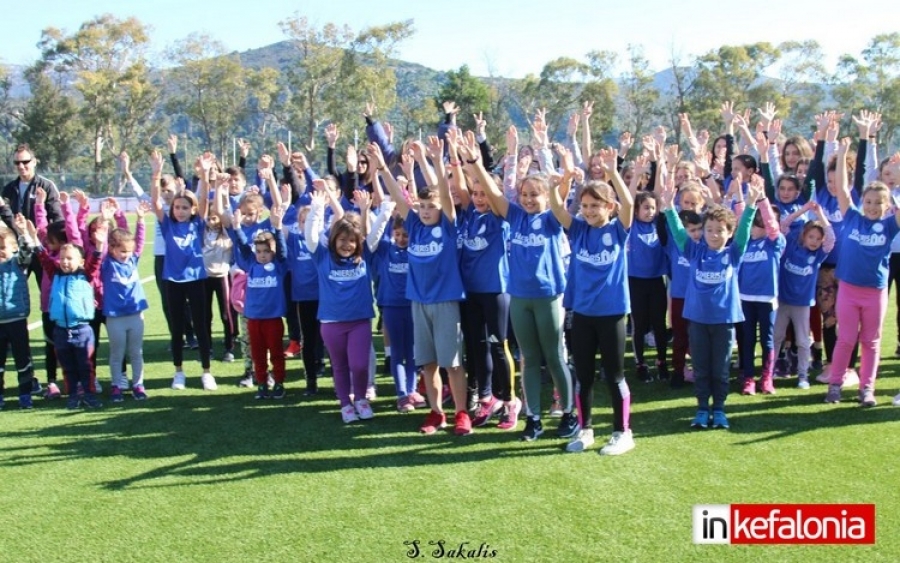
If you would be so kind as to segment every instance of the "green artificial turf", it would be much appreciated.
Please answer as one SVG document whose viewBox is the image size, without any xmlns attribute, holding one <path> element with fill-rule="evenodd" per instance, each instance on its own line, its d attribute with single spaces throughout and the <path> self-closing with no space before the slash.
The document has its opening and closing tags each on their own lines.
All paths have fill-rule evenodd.
<svg viewBox="0 0 900 563">
<path fill-rule="evenodd" d="M 375 420 L 344 426 L 328 378 L 316 398 L 301 397 L 301 361 L 289 360 L 286 400 L 254 401 L 252 390 L 235 387 L 243 364 L 214 362 L 219 391 L 202 392 L 196 353 L 186 352 L 187 391 L 169 390 L 172 371 L 156 286 L 145 285 L 151 307 L 146 316 L 147 402 L 108 403 L 99 411 L 69 413 L 62 402 L 36 401 L 33 411 L 17 410 L 11 358 L 7 363 L 7 406 L 0 414 L 0 561 L 409 561 L 410 542 L 417 541 L 422 561 L 450 559 L 450 550 L 475 551 L 497 561 L 893 561 L 900 557 L 900 505 L 896 451 L 900 410 L 889 405 L 900 384 L 892 354 L 897 333 L 892 314 L 888 314 L 876 409 L 860 409 L 848 390 L 841 405 L 824 405 L 824 384 L 799 392 L 793 379 L 779 380 L 776 396 L 742 397 L 735 382 L 728 400 L 731 431 L 692 431 L 687 427 L 695 411 L 691 389 L 672 391 L 664 384 L 632 384 L 632 421 L 637 447 L 625 456 L 610 458 L 597 455 L 600 442 L 585 454 L 564 454 L 565 441 L 554 437 L 555 421 L 545 417 L 546 434 L 532 444 L 518 441 L 518 432 L 500 432 L 492 424 L 465 438 L 443 433 L 425 437 L 416 431 L 425 413 L 397 414 L 390 377 L 379 377 Z M 876 546 L 694 546 L 691 541 L 691 506 L 697 503 L 876 503 Z M 611 431 L 608 395 L 603 384 L 596 386 L 595 431 L 601 443 Z M 44 381 L 39 330 L 34 330 L 32 343 L 38 374 Z M 152 246 L 147 245 L 141 274 L 152 276 Z M 100 380 L 108 387 L 105 343 L 100 350 Z"/>
</svg>

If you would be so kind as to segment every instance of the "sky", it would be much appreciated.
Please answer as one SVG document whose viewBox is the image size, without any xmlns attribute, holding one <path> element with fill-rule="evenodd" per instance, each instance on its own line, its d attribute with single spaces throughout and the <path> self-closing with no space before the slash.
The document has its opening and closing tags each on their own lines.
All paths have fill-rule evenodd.
<svg viewBox="0 0 900 563">
<path fill-rule="evenodd" d="M 624 70 L 628 44 L 641 45 L 653 71 L 666 69 L 674 53 L 685 61 L 723 45 L 815 39 L 822 45 L 829 70 L 843 53 L 858 56 L 869 40 L 877 34 L 899 31 L 896 1 L 866 0 L 844 3 L 803 0 L 779 1 L 764 0 L 746 3 L 686 0 L 674 2 L 574 0 L 540 3 L 504 0 L 458 0 L 446 3 L 405 0 L 360 1 L 356 0 L 255 0 L 251 2 L 199 2 L 180 0 L 92 0 L 86 3 L 69 0 L 36 0 L 5 11 L 3 18 L 4 39 L 0 44 L 0 64 L 28 65 L 41 55 L 36 45 L 44 28 L 55 27 L 73 33 L 83 23 L 106 12 L 122 19 L 132 16 L 151 26 L 152 49 L 158 56 L 191 32 L 203 32 L 222 42 L 228 50 L 243 51 L 285 40 L 277 22 L 299 13 L 318 26 L 330 22 L 349 25 L 355 32 L 369 26 L 413 19 L 416 34 L 401 44 L 396 57 L 441 71 L 454 70 L 466 63 L 474 75 L 519 78 L 529 73 L 538 74 L 545 63 L 558 57 L 571 57 L 582 61 L 589 50 L 608 50 L 619 54 L 618 72 Z M 829 12 L 822 5 L 839 7 Z"/>
</svg>

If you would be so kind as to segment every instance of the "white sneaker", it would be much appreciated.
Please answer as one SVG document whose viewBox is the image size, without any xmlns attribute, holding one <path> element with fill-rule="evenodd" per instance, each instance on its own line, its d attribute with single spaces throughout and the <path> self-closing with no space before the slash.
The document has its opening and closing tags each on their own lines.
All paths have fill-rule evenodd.
<svg viewBox="0 0 900 563">
<path fill-rule="evenodd" d="M 185 386 L 186 378 L 184 372 L 175 372 L 171 386 L 172 390 L 184 390 Z"/>
<path fill-rule="evenodd" d="M 900 406 L 900 393 L 893 398 L 892 404 L 895 406 Z"/>
<path fill-rule="evenodd" d="M 613 432 L 612 436 L 606 445 L 601 448 L 599 453 L 602 455 L 621 455 L 635 448 L 635 442 L 634 442 L 631 430 L 630 429 L 624 432 Z"/>
<path fill-rule="evenodd" d="M 582 452 L 589 447 L 594 444 L 593 428 L 588 429 L 582 429 L 574 439 L 566 445 L 566 452 Z"/>
<path fill-rule="evenodd" d="M 341 409 L 341 413 L 344 424 L 348 424 L 359 420 L 356 410 L 352 404 L 349 404 Z"/>
<path fill-rule="evenodd" d="M 98 378 L 94 383 L 95 383 L 95 392 L 98 394 L 102 393 L 102 386 Z"/>
<path fill-rule="evenodd" d="M 644 337 L 645 346 L 651 348 L 656 348 L 655 334 L 651 331 L 646 333 Z"/>
<path fill-rule="evenodd" d="M 368 400 L 362 399 L 355 402 L 355 409 L 358 415 L 358 419 L 365 420 L 371 419 L 374 417 L 374 413 L 370 405 Z"/>
<path fill-rule="evenodd" d="M 860 383 L 859 375 L 855 369 L 848 369 L 844 376 L 842 384 L 842 389 L 848 389 L 854 387 L 858 387 Z"/>
<path fill-rule="evenodd" d="M 204 390 L 211 391 L 217 390 L 217 384 L 215 378 L 211 374 L 207 372 L 202 374 L 201 378 L 201 382 Z"/>
</svg>

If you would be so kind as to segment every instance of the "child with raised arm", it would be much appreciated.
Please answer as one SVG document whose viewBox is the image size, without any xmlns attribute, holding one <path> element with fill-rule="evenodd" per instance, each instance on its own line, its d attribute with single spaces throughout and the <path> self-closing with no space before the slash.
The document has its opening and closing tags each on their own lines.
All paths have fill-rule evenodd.
<svg viewBox="0 0 900 563">
<path fill-rule="evenodd" d="M 171 387 L 176 390 L 184 390 L 186 382 L 186 376 L 182 369 L 183 359 L 185 313 L 189 312 L 197 336 L 202 368 L 201 384 L 205 390 L 216 390 L 218 385 L 210 372 L 211 342 L 207 321 L 205 287 L 206 272 L 202 253 L 210 180 L 215 160 L 211 153 L 206 153 L 197 159 L 202 178 L 198 182 L 198 197 L 186 190 L 174 196 L 168 213 L 164 212 L 160 194 L 160 180 L 162 165 L 162 156 L 157 150 L 151 154 L 152 177 L 151 206 L 158 220 L 166 246 L 166 256 L 163 273 L 166 280 L 167 301 L 170 308 L 169 327 L 175 372 Z M 186 304 L 189 299 L 190 303 L 189 310 Z"/>
<path fill-rule="evenodd" d="M 457 435 L 467 435 L 472 433 L 471 419 L 467 411 L 467 379 L 462 365 L 463 343 L 459 302 L 466 297 L 458 265 L 456 213 L 446 176 L 443 159 L 443 141 L 433 136 L 428 138 L 428 150 L 437 178 L 437 186 L 427 187 L 420 191 L 418 198 L 420 203 L 418 211 L 412 210 L 402 194 L 377 144 L 370 143 L 368 156 L 377 162 L 377 173 L 387 187 L 409 234 L 408 258 L 409 268 L 406 295 L 412 303 L 415 362 L 422 366 L 427 396 L 431 409 L 420 429 L 421 433 L 432 434 L 447 425 L 442 406 L 442 386 L 438 368 L 443 366 L 447 371 L 455 409 L 454 430 Z"/>
<path fill-rule="evenodd" d="M 831 377 L 825 403 L 840 402 L 843 377 L 850 363 L 850 356 L 856 341 L 860 344 L 859 403 L 865 407 L 875 406 L 877 402 L 874 394 L 876 374 L 880 356 L 880 339 L 887 306 L 887 276 L 891 241 L 900 230 L 900 208 L 889 214 L 891 207 L 890 191 L 884 183 L 876 181 L 867 185 L 861 194 L 862 210 L 853 205 L 846 168 L 846 158 L 850 143 L 850 138 L 843 138 L 839 144 L 835 174 L 835 190 L 843 220 L 840 236 L 841 250 L 835 273 L 839 284 L 836 307 L 839 325 L 831 371 Z"/>
<path fill-rule="evenodd" d="M 141 202 L 137 209 L 137 223 L 134 235 L 126 229 L 118 228 L 109 233 L 107 244 L 108 249 L 100 267 L 100 279 L 104 287 L 103 312 L 106 320 L 109 343 L 109 361 L 112 384 L 110 394 L 111 402 L 123 402 L 123 389 L 129 387 L 122 366 L 127 352 L 132 368 L 131 388 L 134 400 L 146 400 L 147 396 L 143 382 L 143 352 L 144 324 L 143 311 L 149 308 L 138 269 L 138 262 L 142 254 L 145 237 L 144 216 L 151 208 L 147 202 Z"/>
<path fill-rule="evenodd" d="M 599 452 L 605 455 L 621 455 L 635 447 L 630 426 L 630 391 L 624 376 L 625 336 L 625 320 L 630 308 L 626 245 L 633 222 L 633 199 L 617 170 L 617 151 L 601 150 L 599 156 L 603 169 L 615 188 L 604 182 L 590 181 L 581 189 L 580 216 L 573 218 L 564 208 L 560 190 L 565 190 L 572 177 L 573 165 L 570 154 L 564 148 L 561 152 L 564 173 L 561 185 L 550 191 L 549 203 L 553 214 L 568 233 L 572 249 L 571 265 L 568 274 L 570 280 L 577 279 L 572 297 L 572 349 L 579 386 L 581 431 L 565 448 L 570 452 L 581 452 L 595 443 L 592 422 L 593 386 L 597 374 L 595 357 L 599 350 L 603 370 L 611 398 L 613 413 L 613 434 Z M 618 207 L 618 217 L 613 216 Z"/>
<path fill-rule="evenodd" d="M 691 428 L 704 429 L 709 427 L 726 429 L 730 427 L 725 412 L 732 347 L 734 342 L 734 323 L 743 321 L 738 288 L 738 271 L 749 240 L 751 227 L 756 211 L 756 201 L 764 195 L 758 184 L 750 184 L 748 191 L 747 203 L 735 230 L 735 216 L 730 210 L 720 206 L 710 206 L 703 219 L 703 238 L 696 242 L 689 239 L 672 205 L 675 193 L 673 186 L 666 186 L 663 195 L 663 203 L 674 241 L 690 263 L 690 275 L 685 294 L 684 317 L 690 322 L 689 328 L 698 410 L 691 424 Z M 742 190 L 736 189 L 736 198 L 742 203 Z M 712 414 L 710 417 L 710 399 L 712 399 Z"/>
</svg>

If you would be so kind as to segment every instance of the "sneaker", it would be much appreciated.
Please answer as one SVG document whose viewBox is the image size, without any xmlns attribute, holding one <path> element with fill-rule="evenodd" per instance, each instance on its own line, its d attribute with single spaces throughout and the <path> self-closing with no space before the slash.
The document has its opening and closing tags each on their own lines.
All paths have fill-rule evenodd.
<svg viewBox="0 0 900 563">
<path fill-rule="evenodd" d="M 31 395 L 41 395 L 43 392 L 43 388 L 37 378 L 32 378 L 32 386 Z"/>
<path fill-rule="evenodd" d="M 840 402 L 841 398 L 841 385 L 837 384 L 829 384 L 829 388 L 825 398 L 825 403 L 836 403 Z"/>
<path fill-rule="evenodd" d="M 636 371 L 639 380 L 644 383 L 653 383 L 654 379 L 648 368 L 646 364 L 639 364 Z"/>
<path fill-rule="evenodd" d="M 318 393 L 317 387 L 309 386 L 303 391 L 303 396 L 309 397 L 316 396 Z"/>
<path fill-rule="evenodd" d="M 480 402 L 480 403 L 476 410 L 476 414 L 472 422 L 474 426 L 479 427 L 484 426 L 503 406 L 502 402 L 491 395 L 489 403 Z"/>
<path fill-rule="evenodd" d="M 82 400 L 85 406 L 90 409 L 94 409 L 101 408 L 103 405 L 94 393 L 87 392 L 84 396 Z"/>
<path fill-rule="evenodd" d="M 277 382 L 272 389 L 271 398 L 273 399 L 280 400 L 285 398 L 286 392 L 283 384 Z"/>
<path fill-rule="evenodd" d="M 436 433 L 438 429 L 442 429 L 446 427 L 446 415 L 442 412 L 438 412 L 431 410 L 426 417 L 424 423 L 420 428 L 420 432 L 428 435 Z"/>
<path fill-rule="evenodd" d="M 550 418 L 559 418 L 563 416 L 563 412 L 561 404 L 558 397 L 554 397 L 550 407 L 549 414 Z"/>
<path fill-rule="evenodd" d="M 825 365 L 822 369 L 821 373 L 815 378 L 817 382 L 826 384 L 830 384 L 831 364 Z"/>
<path fill-rule="evenodd" d="M 501 430 L 511 430 L 516 429 L 518 417 L 522 407 L 522 403 L 520 399 L 516 398 L 514 400 L 506 403 L 502 412 L 499 417 L 497 428 Z"/>
<path fill-rule="evenodd" d="M 695 417 L 691 423 L 691 428 L 698 429 L 707 429 L 709 426 L 709 412 L 705 410 L 698 410 Z"/>
<path fill-rule="evenodd" d="M 243 387 L 248 388 L 253 387 L 255 382 L 254 380 L 254 376 L 251 370 L 246 370 L 241 378 L 238 383 L 238 387 Z"/>
<path fill-rule="evenodd" d="M 368 386 L 365 395 L 365 399 L 368 401 L 373 401 L 377 398 L 377 394 L 376 389 L 374 386 Z"/>
<path fill-rule="evenodd" d="M 729 429 L 730 427 L 727 417 L 723 411 L 715 410 L 712 414 L 712 429 Z"/>
<path fill-rule="evenodd" d="M 860 382 L 858 372 L 854 369 L 851 368 L 845 373 L 841 388 L 846 389 L 854 387 L 859 386 Z"/>
<path fill-rule="evenodd" d="M 77 410 L 81 406 L 82 400 L 79 394 L 75 393 L 68 396 L 66 407 L 69 410 Z"/>
<path fill-rule="evenodd" d="M 49 382 L 47 385 L 46 390 L 44 394 L 44 398 L 48 400 L 52 400 L 60 398 L 61 394 L 59 388 L 55 382 Z"/>
<path fill-rule="evenodd" d="M 806 390 L 810 388 L 810 384 L 809 381 L 808 376 L 799 376 L 798 379 L 798 383 L 797 385 L 798 389 Z"/>
<path fill-rule="evenodd" d="M 192 350 L 197 350 L 199 347 L 196 337 L 193 335 L 189 335 L 186 339 L 186 346 Z"/>
<path fill-rule="evenodd" d="M 175 372 L 171 386 L 172 390 L 184 390 L 185 388 L 186 378 L 184 372 Z"/>
<path fill-rule="evenodd" d="M 540 420 L 527 417 L 525 427 L 521 437 L 521 441 L 533 441 L 543 434 L 544 430 Z"/>
<path fill-rule="evenodd" d="M 28 394 L 23 394 L 19 396 L 19 408 L 24 410 L 28 410 L 33 408 L 32 396 Z M 2 396 L 0 399 L 0 408 L 2 408 L 3 404 Z"/>
<path fill-rule="evenodd" d="M 607 444 L 602 447 L 599 452 L 602 455 L 621 455 L 636 448 L 631 429 L 622 432 L 614 432 Z"/>
<path fill-rule="evenodd" d="M 111 402 L 116 403 L 120 403 L 124 401 L 124 397 L 121 389 L 117 386 L 113 385 L 110 390 L 110 398 Z"/>
<path fill-rule="evenodd" d="M 755 379 L 751 377 L 746 377 L 748 378 L 744 378 L 742 389 L 742 395 L 756 395 L 756 383 Z"/>
<path fill-rule="evenodd" d="M 558 427 L 557 434 L 560 438 L 571 438 L 575 436 L 581 428 L 576 415 L 573 413 L 564 413 L 561 419 Z"/>
<path fill-rule="evenodd" d="M 133 391 L 133 399 L 140 401 L 147 400 L 148 396 L 145 390 L 144 386 L 139 384 L 134 386 Z"/>
<path fill-rule="evenodd" d="M 405 396 L 397 400 L 397 408 L 398 412 L 403 413 L 408 413 L 413 411 L 416 409 L 410 394 Z"/>
<path fill-rule="evenodd" d="M 424 396 L 419 393 L 418 391 L 414 391 L 408 395 L 412 405 L 415 408 L 423 408 L 427 406 L 427 402 Z"/>
<path fill-rule="evenodd" d="M 768 395 L 772 395 L 776 394 L 776 390 L 774 386 L 773 378 L 770 376 L 763 376 L 760 380 L 759 384 L 760 386 L 760 391 L 764 394 Z"/>
<path fill-rule="evenodd" d="M 217 390 L 217 384 L 215 379 L 213 375 L 207 372 L 202 374 L 201 379 L 202 386 L 204 390 L 208 391 L 212 391 Z"/>
<path fill-rule="evenodd" d="M 875 397 L 874 390 L 870 387 L 865 387 L 860 390 L 860 405 L 863 407 L 873 407 L 877 405 L 877 401 Z"/>
<path fill-rule="evenodd" d="M 257 387 L 257 391 L 254 397 L 257 400 L 264 400 L 270 398 L 269 389 L 267 385 L 263 384 Z"/>
<path fill-rule="evenodd" d="M 232 352 L 228 351 L 223 356 L 223 357 L 222 361 L 226 363 L 233 363 L 235 359 L 234 355 Z"/>
<path fill-rule="evenodd" d="M 454 433 L 458 436 L 466 436 L 472 434 L 472 421 L 467 411 L 460 411 L 456 413 L 454 421 Z"/>
<path fill-rule="evenodd" d="M 295 340 L 291 340 L 287 348 L 285 348 L 284 353 L 285 358 L 292 358 L 296 357 L 300 355 L 302 351 L 302 346 L 299 342 Z"/>
<path fill-rule="evenodd" d="M 355 402 L 355 408 L 358 415 L 359 419 L 364 420 L 368 420 L 374 418 L 375 415 L 367 399 L 361 399 Z"/>
<path fill-rule="evenodd" d="M 467 390 L 467 412 L 470 413 L 470 418 L 471 416 L 473 419 L 480 407 L 480 400 L 478 396 L 477 391 Z"/>
<path fill-rule="evenodd" d="M 348 424 L 359 420 L 356 410 L 352 404 L 349 404 L 341 408 L 341 412 L 343 423 Z"/>
<path fill-rule="evenodd" d="M 656 366 L 657 368 L 657 376 L 660 381 L 665 381 L 669 380 L 670 376 L 668 369 L 667 364 L 663 362 L 657 362 Z"/>
<path fill-rule="evenodd" d="M 823 350 L 812 345 L 811 350 L 811 361 L 810 365 L 811 369 L 819 371 L 823 368 L 822 355 Z"/>
<path fill-rule="evenodd" d="M 575 453 L 582 452 L 592 445 L 593 445 L 594 441 L 593 429 L 591 428 L 580 430 L 577 436 L 570 442 L 566 446 L 565 451 Z"/>
</svg>

